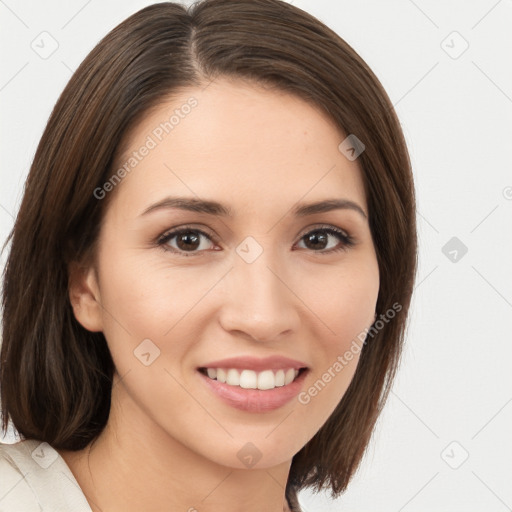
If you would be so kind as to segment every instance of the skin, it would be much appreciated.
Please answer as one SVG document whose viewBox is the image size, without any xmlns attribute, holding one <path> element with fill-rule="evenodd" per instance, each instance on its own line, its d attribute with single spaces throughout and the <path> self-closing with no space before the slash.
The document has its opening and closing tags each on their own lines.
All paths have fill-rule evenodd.
<svg viewBox="0 0 512 512">
<path fill-rule="evenodd" d="M 112 406 L 107 426 L 95 443 L 78 452 L 60 451 L 76 477 L 93 511 L 159 511 L 164 510 L 246 512 L 287 510 L 284 492 L 292 458 L 327 420 L 346 391 L 356 368 L 358 353 L 306 406 L 295 399 L 276 410 L 263 413 L 242 412 L 224 403 L 205 386 L 196 368 L 210 361 L 238 355 L 262 357 L 282 355 L 305 362 L 309 368 L 302 390 L 310 388 L 374 319 L 379 283 L 379 269 L 367 218 L 352 209 L 340 209 L 299 218 L 290 213 L 295 204 L 341 197 L 357 203 L 368 216 L 361 170 L 357 161 L 349 161 L 337 148 L 345 136 L 324 113 L 295 96 L 235 80 L 219 79 L 205 88 L 187 88 L 148 114 L 134 129 L 117 164 L 142 146 L 154 129 L 192 96 L 199 102 L 116 187 L 101 229 L 96 265 L 83 268 L 71 267 L 70 296 L 76 318 L 87 330 L 104 332 L 117 369 L 112 396 Z M 140 216 L 145 209 L 170 194 L 219 201 L 233 209 L 232 219 L 174 209 L 162 209 Z M 167 242 L 167 252 L 155 243 L 161 234 L 185 225 L 206 231 L 212 238 L 199 235 L 202 243 L 185 256 L 187 245 L 177 237 Z M 349 232 L 355 245 L 329 254 L 329 249 L 344 246 L 334 234 L 316 248 L 303 237 L 324 224 Z M 235 250 L 248 235 L 255 239 L 264 252 L 250 265 Z M 144 339 L 151 339 L 161 354 L 147 367 L 133 353 Z M 236 454 L 249 441 L 261 452 L 261 460 L 249 470 Z"/>
</svg>

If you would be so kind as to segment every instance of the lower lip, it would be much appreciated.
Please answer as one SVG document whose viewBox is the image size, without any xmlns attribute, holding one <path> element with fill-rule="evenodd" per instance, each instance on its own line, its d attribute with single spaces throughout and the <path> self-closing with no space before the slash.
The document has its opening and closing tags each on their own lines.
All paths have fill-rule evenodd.
<svg viewBox="0 0 512 512">
<path fill-rule="evenodd" d="M 226 403 L 234 408 L 248 412 L 266 412 L 275 410 L 283 406 L 299 394 L 302 387 L 303 382 L 308 371 L 306 370 L 301 373 L 293 382 L 287 385 L 268 390 L 246 389 L 237 386 L 233 386 L 211 379 L 199 371 L 198 372 L 207 386 L 219 397 Z"/>
</svg>

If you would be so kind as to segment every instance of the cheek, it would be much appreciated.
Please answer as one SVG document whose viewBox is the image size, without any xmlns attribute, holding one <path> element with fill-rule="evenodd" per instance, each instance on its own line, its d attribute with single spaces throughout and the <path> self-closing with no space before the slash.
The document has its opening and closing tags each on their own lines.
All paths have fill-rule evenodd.
<svg viewBox="0 0 512 512">
<path fill-rule="evenodd" d="M 187 313 L 208 290 L 212 277 L 208 278 L 208 274 L 195 272 L 182 266 L 162 268 L 162 262 L 154 263 L 151 258 L 143 259 L 135 255 L 131 257 L 113 258 L 112 263 L 106 262 L 103 267 L 103 286 L 101 292 L 103 305 L 113 314 L 111 319 L 107 313 L 105 320 L 111 326 L 118 319 L 123 321 L 127 331 L 147 336 L 152 335 L 160 338 L 181 318 Z"/>
<path fill-rule="evenodd" d="M 298 403 L 308 411 L 306 418 L 314 418 L 315 428 L 327 420 L 345 393 L 355 373 L 365 339 L 367 330 L 373 322 L 379 289 L 379 277 L 377 261 L 370 259 L 365 263 L 361 260 L 358 264 L 342 270 L 328 281 L 332 286 L 326 290 L 317 286 L 315 293 L 309 297 L 316 297 L 316 304 L 312 309 L 319 312 L 320 326 L 317 331 L 314 345 L 315 353 L 313 357 L 315 364 L 305 384 L 303 391 L 298 397 Z M 334 281 L 338 286 L 332 287 Z"/>
<path fill-rule="evenodd" d="M 140 253 L 127 256 L 127 251 L 121 256 L 115 257 L 113 253 L 102 261 L 102 273 L 103 285 L 101 291 L 103 310 L 104 333 L 118 370 L 127 370 L 140 366 L 135 358 L 139 352 L 144 353 L 150 352 L 158 355 L 155 364 L 151 363 L 151 368 L 162 367 L 178 369 L 177 367 L 188 362 L 186 358 L 196 341 L 201 339 L 201 330 L 208 312 L 204 310 L 209 293 L 225 272 L 225 269 L 194 266 L 163 264 L 161 256 L 154 258 L 150 257 L 142 258 Z"/>
<path fill-rule="evenodd" d="M 184 380 L 180 368 L 196 339 L 192 320 L 198 303 L 216 281 L 211 272 L 186 269 L 182 266 L 162 268 L 161 259 L 155 264 L 150 257 L 143 260 L 140 255 L 127 256 L 127 252 L 121 257 L 115 257 L 113 252 L 102 260 L 102 282 L 101 295 L 103 308 L 104 334 L 123 385 L 133 400 L 153 419 L 163 403 L 167 403 L 165 411 L 184 411 L 190 408 L 190 397 L 177 382 Z"/>
<path fill-rule="evenodd" d="M 309 276 L 305 273 L 301 288 L 301 293 L 305 301 L 317 315 L 320 322 L 323 326 L 323 334 L 320 338 L 324 343 L 323 347 L 324 351 L 333 354 L 341 350 L 345 351 L 347 344 L 373 323 L 379 290 L 379 271 L 376 259 L 370 254 L 363 257 L 347 260 L 347 265 L 341 265 L 337 271 L 333 271 L 332 267 L 320 270 Z"/>
</svg>

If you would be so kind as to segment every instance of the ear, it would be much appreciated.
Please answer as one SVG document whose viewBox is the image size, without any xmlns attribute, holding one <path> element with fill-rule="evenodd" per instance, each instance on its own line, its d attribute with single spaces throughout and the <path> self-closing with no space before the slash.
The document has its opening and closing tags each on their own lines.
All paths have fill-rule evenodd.
<svg viewBox="0 0 512 512">
<path fill-rule="evenodd" d="M 103 331 L 102 308 L 96 272 L 93 266 L 83 266 L 76 262 L 72 262 L 68 268 L 69 275 L 68 284 L 69 297 L 76 320 L 86 329 L 93 332 Z"/>
</svg>

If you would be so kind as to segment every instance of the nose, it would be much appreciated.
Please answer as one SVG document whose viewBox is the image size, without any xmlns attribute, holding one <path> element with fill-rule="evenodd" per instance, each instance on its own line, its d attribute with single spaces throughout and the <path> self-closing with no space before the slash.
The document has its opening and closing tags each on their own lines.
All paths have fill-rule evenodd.
<svg viewBox="0 0 512 512">
<path fill-rule="evenodd" d="M 300 320 L 300 301 L 293 291 L 293 281 L 288 272 L 281 270 L 282 265 L 277 265 L 276 260 L 270 257 L 270 251 L 264 251 L 254 262 L 248 263 L 237 256 L 232 269 L 226 277 L 225 292 L 219 318 L 220 323 L 224 330 L 237 337 L 242 337 L 260 342 L 268 342 L 279 341 L 286 335 L 291 336 L 298 331 Z"/>
</svg>

